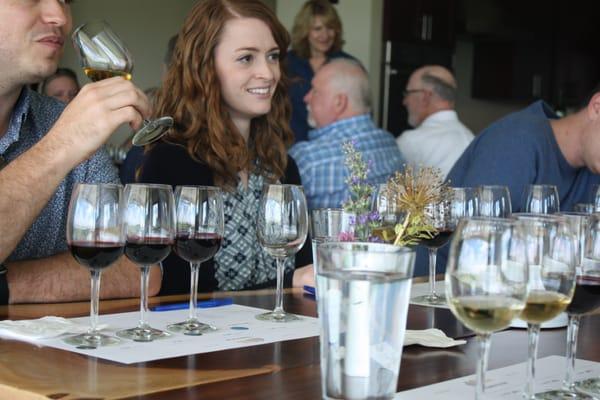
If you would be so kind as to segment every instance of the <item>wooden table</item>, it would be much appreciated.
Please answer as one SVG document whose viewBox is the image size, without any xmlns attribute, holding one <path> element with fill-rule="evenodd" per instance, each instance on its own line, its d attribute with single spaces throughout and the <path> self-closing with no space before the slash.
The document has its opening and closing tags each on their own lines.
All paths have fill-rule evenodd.
<svg viewBox="0 0 600 400">
<path fill-rule="evenodd" d="M 311 338 L 129 365 L 124 365 L 51 348 L 41 348 L 20 342 L 0 340 L 0 399 L 29 399 L 49 397 L 55 399 L 177 399 L 321 399 L 319 356 L 319 340 Z M 472 337 L 466 345 L 447 349 L 432 349 L 416 346 L 405 347 L 403 354 L 398 390 L 404 390 L 475 373 L 476 363 L 476 344 Z M 525 361 L 527 351 L 526 332 L 522 330 L 508 330 L 493 335 L 489 366 L 495 368 Z M 470 337 L 470 333 L 457 322 L 448 310 L 411 306 L 408 319 L 408 329 L 425 329 L 434 325 L 453 337 Z M 72 304 L 0 306 L 0 319 L 16 319 L 40 317 L 44 315 L 83 316 L 88 313 L 89 303 L 70 303 Z M 596 339 L 600 324 L 598 315 L 582 318 L 578 357 L 600 362 L 600 348 Z M 540 342 L 540 355 L 564 355 L 566 329 L 542 331 Z M 303 315 L 316 316 L 315 301 L 298 290 L 286 290 L 286 310 Z M 217 294 L 220 296 L 234 296 L 235 303 L 270 309 L 274 303 L 273 291 L 264 291 Z M 102 301 L 100 313 L 107 313 L 137 310 L 137 300 Z M 173 296 L 150 300 L 153 304 L 184 300 L 186 296 Z"/>
</svg>

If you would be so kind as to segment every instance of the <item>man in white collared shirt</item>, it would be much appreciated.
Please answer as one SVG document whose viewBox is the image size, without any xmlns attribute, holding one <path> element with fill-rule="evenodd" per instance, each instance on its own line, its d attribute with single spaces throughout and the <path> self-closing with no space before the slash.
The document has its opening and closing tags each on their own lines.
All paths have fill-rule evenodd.
<svg viewBox="0 0 600 400">
<path fill-rule="evenodd" d="M 403 103 L 408 110 L 408 123 L 416 129 L 406 130 L 396 139 L 399 149 L 409 164 L 416 168 L 423 166 L 437 167 L 442 171 L 443 177 L 447 175 L 449 171 L 473 138 L 472 132 L 460 122 L 454 108 L 455 98 L 457 85 L 454 76 L 446 68 L 439 66 L 425 66 L 414 71 L 410 77 L 405 90 Z"/>
</svg>

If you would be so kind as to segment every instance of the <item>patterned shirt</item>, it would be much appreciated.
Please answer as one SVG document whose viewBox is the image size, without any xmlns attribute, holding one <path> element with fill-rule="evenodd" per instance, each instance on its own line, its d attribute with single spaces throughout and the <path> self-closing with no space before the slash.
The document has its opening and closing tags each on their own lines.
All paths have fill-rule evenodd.
<svg viewBox="0 0 600 400">
<path fill-rule="evenodd" d="M 356 141 L 355 149 L 361 153 L 364 160 L 372 163 L 368 179 L 368 183 L 375 184 L 384 183 L 393 172 L 403 169 L 403 158 L 391 134 L 376 127 L 368 113 L 338 121 L 324 127 L 309 132 L 309 141 L 296 143 L 288 152 L 297 163 L 307 198 L 309 209 L 322 208 L 339 208 L 349 196 L 346 180 L 348 173 L 342 148 L 342 144 L 351 140 Z"/>
<path fill-rule="evenodd" d="M 224 239 L 220 250 L 214 257 L 216 270 L 215 275 L 218 282 L 219 290 L 241 290 L 276 278 L 276 262 L 257 242 L 256 223 L 251 222 L 257 220 L 264 179 L 261 175 L 249 174 L 248 187 L 246 189 L 240 181 L 235 192 L 224 192 L 224 207 L 225 229 Z M 293 271 L 294 267 L 294 257 L 287 257 L 285 263 L 285 272 Z"/>
<path fill-rule="evenodd" d="M 66 235 L 66 224 L 68 205 L 73 187 L 77 182 L 96 183 L 119 183 L 117 171 L 105 150 L 101 150 L 73 169 L 59 185 L 51 198 L 8 259 L 10 261 L 26 259 L 47 257 L 67 250 Z M 0 137 L 0 155 L 8 162 L 13 160 L 36 144 L 51 128 L 60 115 L 64 107 L 60 102 L 24 88 L 12 112 L 8 128 L 5 134 Z"/>
</svg>

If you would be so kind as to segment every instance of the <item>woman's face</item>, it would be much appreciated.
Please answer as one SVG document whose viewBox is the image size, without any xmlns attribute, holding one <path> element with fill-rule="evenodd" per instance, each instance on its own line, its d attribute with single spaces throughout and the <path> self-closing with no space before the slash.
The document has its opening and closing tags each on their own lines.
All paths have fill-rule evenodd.
<svg viewBox="0 0 600 400">
<path fill-rule="evenodd" d="M 311 53 L 311 57 L 317 54 L 324 54 L 330 51 L 335 39 L 335 29 L 326 26 L 323 21 L 321 16 L 314 16 L 308 36 L 308 40 Z"/>
<path fill-rule="evenodd" d="M 253 118 L 267 114 L 271 108 L 271 101 L 281 76 L 279 61 L 279 49 L 268 26 L 261 20 L 253 18 L 235 18 L 227 21 L 223 29 L 220 41 L 215 50 L 215 63 L 217 75 L 220 83 L 222 97 L 233 121 L 236 125 L 240 126 L 238 122 L 244 124 Z"/>
</svg>

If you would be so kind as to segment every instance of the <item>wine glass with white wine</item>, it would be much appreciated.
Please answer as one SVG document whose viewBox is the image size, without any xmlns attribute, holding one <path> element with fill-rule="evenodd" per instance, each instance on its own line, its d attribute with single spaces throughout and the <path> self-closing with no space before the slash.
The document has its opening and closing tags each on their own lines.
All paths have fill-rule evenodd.
<svg viewBox="0 0 600 400">
<path fill-rule="evenodd" d="M 518 221 L 510 219 L 477 217 L 460 220 L 451 243 L 445 280 L 446 284 L 446 294 L 451 311 L 462 323 L 477 334 L 478 344 L 478 358 L 475 400 L 483 399 L 485 388 L 485 374 L 491 334 L 496 331 L 507 328 L 515 317 L 519 315 L 525 307 L 528 292 L 527 288 L 528 276 L 527 249 L 524 235 Z"/>
<path fill-rule="evenodd" d="M 92 21 L 77 27 L 72 34 L 72 39 L 79 56 L 84 73 L 94 82 L 116 76 L 120 76 L 127 80 L 131 80 L 133 67 L 133 57 L 123 42 L 105 21 Z M 166 116 L 152 120 L 144 120 L 144 124 L 133 136 L 132 143 L 136 146 L 143 146 L 157 140 L 164 135 L 173 124 L 173 117 Z"/>
</svg>

